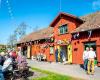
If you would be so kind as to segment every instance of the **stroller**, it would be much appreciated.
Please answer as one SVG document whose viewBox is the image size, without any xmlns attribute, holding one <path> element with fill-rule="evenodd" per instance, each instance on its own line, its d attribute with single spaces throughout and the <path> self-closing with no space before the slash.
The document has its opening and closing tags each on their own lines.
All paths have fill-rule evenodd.
<svg viewBox="0 0 100 80">
<path fill-rule="evenodd" d="M 12 70 L 7 70 L 4 72 L 3 72 L 5 80 L 13 80 L 13 67 L 12 68 Z M 12 64 L 9 65 L 12 66 L 14 65 Z"/>
<path fill-rule="evenodd" d="M 19 66 L 15 61 L 12 65 L 13 66 L 13 70 L 11 71 L 7 71 L 5 76 L 5 80 L 15 80 L 19 79 L 28 80 L 29 68 L 27 64 L 28 63 L 24 63 L 27 65 L 22 66 L 24 65 L 20 66 L 22 65 Z"/>
<path fill-rule="evenodd" d="M 22 59 L 20 63 L 21 64 L 17 64 L 14 70 L 13 75 L 14 75 L 13 79 L 16 80 L 18 78 L 24 78 L 26 80 L 27 80 L 27 79 L 29 72 L 29 67 L 27 62 L 25 61 L 27 60 Z"/>
</svg>

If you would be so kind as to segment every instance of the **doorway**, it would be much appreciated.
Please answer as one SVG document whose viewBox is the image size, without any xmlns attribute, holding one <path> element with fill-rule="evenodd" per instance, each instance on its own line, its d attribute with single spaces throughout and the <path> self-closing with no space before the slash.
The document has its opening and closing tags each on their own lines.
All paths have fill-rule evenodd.
<svg viewBox="0 0 100 80">
<path fill-rule="evenodd" d="M 88 48 L 92 47 L 94 50 L 96 54 L 96 42 L 87 42 L 85 43 L 84 44 L 84 49 L 86 49 L 86 47 L 90 47 Z M 97 63 L 97 58 L 96 56 L 94 64 L 96 65 Z"/>
<path fill-rule="evenodd" d="M 86 47 L 90 47 L 88 48 L 92 47 L 96 53 L 96 42 L 87 42 L 85 43 L 84 44 L 84 49 L 86 49 Z"/>
<path fill-rule="evenodd" d="M 26 56 L 27 58 L 27 46 L 24 46 L 22 49 L 22 55 Z"/>
<path fill-rule="evenodd" d="M 67 62 L 68 60 L 68 54 L 67 49 L 67 45 L 63 45 L 62 44 L 61 49 L 63 52 L 63 56 Z"/>
</svg>

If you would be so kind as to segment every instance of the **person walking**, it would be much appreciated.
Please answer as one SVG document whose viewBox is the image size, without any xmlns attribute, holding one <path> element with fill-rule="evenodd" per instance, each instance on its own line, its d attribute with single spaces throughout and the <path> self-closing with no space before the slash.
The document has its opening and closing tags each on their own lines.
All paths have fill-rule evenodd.
<svg viewBox="0 0 100 80">
<path fill-rule="evenodd" d="M 85 70 L 87 70 L 88 58 L 89 47 L 86 47 L 86 49 L 83 53 L 83 57 L 84 65 L 83 66 Z"/>
<path fill-rule="evenodd" d="M 87 74 L 92 74 L 93 76 L 94 72 L 94 60 L 96 56 L 96 54 L 92 47 L 91 47 L 89 52 L 88 55 L 88 67 Z"/>
</svg>

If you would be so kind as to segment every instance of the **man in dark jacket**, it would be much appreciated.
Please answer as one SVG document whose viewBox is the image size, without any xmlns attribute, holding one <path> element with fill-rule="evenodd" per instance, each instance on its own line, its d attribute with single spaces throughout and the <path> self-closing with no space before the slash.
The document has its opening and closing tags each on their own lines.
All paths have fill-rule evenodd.
<svg viewBox="0 0 100 80">
<path fill-rule="evenodd" d="M 61 48 L 60 55 L 60 60 L 61 64 L 63 61 L 63 57 L 64 53 L 62 49 Z"/>
<path fill-rule="evenodd" d="M 55 54 L 56 62 L 58 62 L 58 49 L 56 49 Z"/>
</svg>

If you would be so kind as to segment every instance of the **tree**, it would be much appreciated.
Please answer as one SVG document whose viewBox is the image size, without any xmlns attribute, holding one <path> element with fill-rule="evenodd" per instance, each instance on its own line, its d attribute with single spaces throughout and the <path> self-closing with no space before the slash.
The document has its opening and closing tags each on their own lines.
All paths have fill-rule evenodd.
<svg viewBox="0 0 100 80">
<path fill-rule="evenodd" d="M 25 24 L 27 23 L 22 22 L 15 30 L 12 35 L 9 36 L 8 41 L 8 45 L 10 45 L 10 48 L 13 48 L 16 44 L 19 39 L 26 35 L 26 30 L 28 26 L 28 25 Z"/>
<path fill-rule="evenodd" d="M 19 39 L 26 35 L 26 30 L 28 26 L 29 25 L 25 25 L 27 24 L 23 22 L 15 29 L 14 33 L 16 34 L 17 38 L 18 39 Z"/>
<path fill-rule="evenodd" d="M 38 31 L 39 27 L 37 26 L 32 29 L 33 28 L 29 26 L 24 22 L 22 22 L 22 23 L 18 25 L 18 27 L 14 30 L 13 34 L 10 35 L 8 39 L 8 46 L 11 48 L 15 47 L 17 43 L 18 40 L 22 38 L 22 37 L 26 35 L 27 28 L 28 30 L 29 28 L 31 32 L 31 30 L 35 31 L 33 32 Z"/>
<path fill-rule="evenodd" d="M 17 41 L 17 38 L 15 34 L 13 34 L 9 36 L 8 41 L 8 45 L 10 45 L 10 48 L 13 48 L 15 45 Z"/>
</svg>

